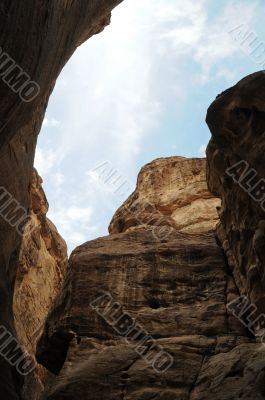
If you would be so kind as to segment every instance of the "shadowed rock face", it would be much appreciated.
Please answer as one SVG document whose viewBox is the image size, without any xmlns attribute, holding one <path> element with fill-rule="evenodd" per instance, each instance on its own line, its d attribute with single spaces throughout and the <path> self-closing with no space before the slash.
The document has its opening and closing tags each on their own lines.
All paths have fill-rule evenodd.
<svg viewBox="0 0 265 400">
<path fill-rule="evenodd" d="M 44 192 L 42 188 L 42 180 L 35 169 L 33 175 L 30 192 L 30 219 L 25 228 L 19 258 L 19 262 L 16 279 L 14 298 L 14 312 L 16 328 L 20 342 L 31 355 L 35 357 L 37 339 L 40 335 L 49 310 L 56 296 L 61 288 L 68 260 L 66 243 L 59 234 L 56 228 L 53 224 L 46 216 L 49 206 Z M 39 365 L 34 372 L 27 377 L 25 386 L 23 392 L 25 400 L 34 400 L 42 392 L 47 376 L 47 372 L 43 367 Z"/>
<path fill-rule="evenodd" d="M 41 332 L 43 324 L 54 299 L 59 292 L 68 261 L 66 244 L 51 221 L 46 216 L 48 209 L 48 203 L 41 185 L 42 181 L 36 170 L 34 170 L 31 188 L 31 195 L 30 220 L 25 227 L 19 259 L 19 263 L 16 280 L 14 299 L 14 310 L 16 326 L 20 340 L 31 354 L 35 354 L 35 349 L 37 337 Z"/>
<path fill-rule="evenodd" d="M 255 318 L 261 313 L 265 313 L 265 211 L 263 199 L 265 195 L 265 165 L 263 161 L 265 148 L 265 77 L 264 72 L 258 72 L 243 79 L 236 85 L 218 96 L 208 110 L 207 120 L 212 136 L 207 150 L 208 164 L 208 177 L 209 189 L 216 195 L 222 198 L 222 207 L 220 211 L 220 223 L 218 229 L 219 240 L 226 253 L 230 268 L 233 272 L 237 286 L 242 295 L 247 295 L 251 301 L 257 306 L 258 310 L 254 317 Z"/>
<path fill-rule="evenodd" d="M 114 399 L 133 400 L 161 399 L 172 400 L 207 400 L 213 397 L 219 400 L 244 399 L 264 399 L 264 384 L 265 348 L 259 344 L 236 318 L 227 312 L 226 304 L 238 297 L 239 292 L 228 266 L 222 249 L 217 243 L 213 229 L 215 218 L 215 206 L 211 210 L 208 202 L 209 196 L 203 176 L 204 160 L 188 160 L 174 157 L 154 161 L 143 168 L 138 179 L 137 189 L 117 212 L 112 220 L 111 231 L 117 218 L 128 221 L 128 203 L 133 209 L 136 201 L 142 201 L 144 192 L 153 205 L 160 205 L 160 212 L 172 219 L 170 211 L 182 211 L 183 202 L 187 208 L 198 199 L 206 202 L 210 215 L 214 216 L 207 232 L 203 223 L 201 232 L 186 232 L 174 229 L 161 239 L 153 233 L 157 218 L 147 224 L 130 223 L 125 231 L 91 241 L 77 248 L 71 255 L 64 286 L 49 315 L 37 351 L 38 360 L 58 377 L 47 391 L 45 398 L 51 400 L 73 399 L 77 396 L 85 400 Z M 154 357 L 155 349 L 159 349 L 173 360 L 168 369 L 159 370 Z M 158 171 L 164 171 L 164 181 L 159 180 L 154 171 L 154 165 Z M 175 191 L 179 197 L 168 186 L 169 176 L 174 178 Z M 197 222 L 202 208 L 198 207 L 198 215 L 192 216 Z M 182 179 L 175 178 L 181 168 Z M 254 379 L 248 370 L 253 370 Z M 179 167 L 176 173 L 175 162 Z"/>
<path fill-rule="evenodd" d="M 27 210 L 29 206 L 29 188 L 31 180 L 36 141 L 42 122 L 49 98 L 59 73 L 76 48 L 84 41 L 94 34 L 99 33 L 109 23 L 111 10 L 122 0 L 95 0 L 91 1 L 71 0 L 36 0 L 18 1 L 2 0 L 0 6 L 0 91 L 1 95 L 0 106 L 0 186 L 10 193 L 17 202 Z M 0 325 L 4 325 L 12 334 L 16 336 L 12 307 L 12 301 L 17 267 L 21 243 L 21 237 L 16 230 L 0 218 Z M 3 79 L 11 61 L 16 67 L 16 77 L 18 77 L 20 67 L 40 88 L 40 94 L 32 102 L 23 102 L 18 93 L 11 89 Z M 4 360 L 0 360 L 0 392 L 2 397 L 7 400 L 18 399 L 22 380 L 14 368 L 9 367 Z M 5 65 L 6 53 L 13 59 Z M 7 81 L 11 78 L 9 74 Z"/>
</svg>

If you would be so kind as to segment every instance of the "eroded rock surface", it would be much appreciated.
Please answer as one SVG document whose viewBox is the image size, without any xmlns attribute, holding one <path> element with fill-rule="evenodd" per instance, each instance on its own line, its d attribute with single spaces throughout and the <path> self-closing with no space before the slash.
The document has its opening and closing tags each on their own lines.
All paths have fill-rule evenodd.
<svg viewBox="0 0 265 400">
<path fill-rule="evenodd" d="M 143 167 L 140 172 L 138 177 L 136 189 L 128 199 L 116 212 L 110 224 L 109 229 L 110 233 L 119 233 L 124 232 L 133 227 L 142 225 L 161 226 L 166 222 L 179 231 L 188 232 L 201 232 L 208 231 L 215 228 L 219 219 L 216 209 L 220 204 L 220 200 L 212 195 L 208 189 L 206 181 L 206 160 L 202 158 L 167 157 L 155 160 Z"/>
<path fill-rule="evenodd" d="M 221 197 L 222 205 L 220 212 L 220 223 L 218 229 L 219 240 L 226 253 L 229 264 L 235 278 L 237 286 L 241 294 L 248 296 L 251 302 L 257 306 L 258 312 L 252 318 L 265 312 L 265 210 L 263 201 L 265 194 L 265 166 L 263 162 L 265 147 L 265 76 L 263 71 L 251 75 L 241 80 L 238 84 L 221 94 L 208 109 L 207 122 L 212 133 L 212 137 L 207 149 L 208 163 L 208 180 L 210 190 L 216 195 Z"/>
<path fill-rule="evenodd" d="M 173 194 L 174 190 L 167 186 L 171 180 L 165 177 L 164 181 L 157 177 L 151 162 L 140 173 L 136 191 L 121 208 L 110 223 L 112 235 L 87 242 L 72 253 L 63 289 L 48 317 L 43 334 L 38 345 L 37 359 L 58 376 L 45 395 L 47 400 L 73 399 L 77 396 L 85 400 L 118 399 L 208 400 L 214 397 L 218 400 L 247 399 L 264 399 L 264 383 L 265 349 L 236 318 L 227 312 L 226 305 L 240 295 L 221 247 L 217 243 L 213 227 L 216 220 L 215 212 L 216 198 L 210 213 L 213 218 L 207 232 L 203 223 L 201 232 L 184 232 L 181 227 L 173 229 L 163 238 L 158 239 L 153 229 L 157 222 L 155 217 L 152 222 L 141 224 L 131 218 L 124 232 L 114 234 L 112 228 L 119 217 L 128 222 L 126 203 L 133 207 L 138 199 L 142 200 L 143 188 L 152 204 L 160 205 L 159 212 L 166 216 L 164 224 L 169 222 L 167 217 L 176 212 L 179 204 L 180 210 L 198 199 L 208 202 L 212 197 L 206 189 L 205 174 L 203 182 L 201 170 L 205 165 L 203 160 L 188 160 L 180 158 L 158 159 L 154 163 L 158 171 L 166 171 L 165 175 L 174 177 L 175 190 L 179 197 Z M 143 330 L 142 352 L 136 351 L 138 342 L 134 330 L 126 329 L 114 321 L 125 313 Z M 155 363 L 148 362 L 157 346 L 172 357 L 174 363 L 165 371 L 158 370 Z M 175 163 L 181 163 L 182 179 L 176 179 Z M 109 306 L 98 300 L 102 296 L 110 296 L 112 300 Z M 202 210 L 198 206 L 198 214 L 192 220 L 196 226 Z M 189 186 L 189 179 L 193 180 L 196 190 Z"/>
<path fill-rule="evenodd" d="M 66 243 L 60 235 L 54 225 L 46 216 L 48 209 L 48 203 L 44 192 L 42 188 L 42 180 L 35 169 L 34 169 L 30 193 L 31 202 L 30 209 L 30 219 L 26 225 L 22 241 L 22 246 L 20 251 L 19 264 L 17 272 L 14 297 L 14 311 L 16 328 L 19 340 L 26 350 L 35 358 L 37 340 L 41 333 L 48 313 L 56 296 L 61 288 L 68 260 Z M 35 377 L 35 390 L 41 392 L 47 374 L 43 367 L 38 366 L 30 378 L 30 384 L 32 387 Z M 31 399 L 28 392 L 26 400 Z M 28 390 L 28 384 L 25 390 Z"/>
<path fill-rule="evenodd" d="M 65 285 L 48 319 L 43 336 L 39 345 L 38 358 L 49 369 L 55 373 L 61 372 L 47 399 L 71 399 L 71 393 L 76 393 L 84 399 L 112 399 L 123 396 L 124 399 L 143 399 L 158 396 L 162 398 L 188 400 L 202 369 L 202 362 L 205 367 L 216 354 L 233 351 L 239 344 L 252 342 L 243 326 L 235 318 L 228 315 L 226 309 L 227 302 L 237 297 L 238 293 L 232 277 L 228 273 L 222 250 L 216 243 L 213 233 L 191 234 L 174 231 L 162 244 L 153 237 L 151 226 L 98 239 L 77 248 L 72 255 Z M 163 374 L 158 373 L 134 351 L 133 339 L 129 338 L 129 343 L 110 326 L 93 310 L 90 303 L 104 292 L 110 293 L 113 298 L 174 358 L 174 365 Z M 206 375 L 212 372 L 210 367 Z M 238 384 L 238 390 L 243 388 Z"/>
</svg>

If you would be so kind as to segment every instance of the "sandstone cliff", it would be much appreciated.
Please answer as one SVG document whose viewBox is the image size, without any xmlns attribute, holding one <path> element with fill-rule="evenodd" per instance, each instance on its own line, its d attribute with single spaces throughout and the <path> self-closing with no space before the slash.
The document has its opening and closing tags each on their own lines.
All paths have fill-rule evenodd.
<svg viewBox="0 0 265 400">
<path fill-rule="evenodd" d="M 19 259 L 19 263 L 17 272 L 14 297 L 14 312 L 16 328 L 20 342 L 31 355 L 35 358 L 37 340 L 42 331 L 43 326 L 49 310 L 62 285 L 63 278 L 65 274 L 68 259 L 66 243 L 59 234 L 56 228 L 53 224 L 46 216 L 48 209 L 48 203 L 44 192 L 41 185 L 42 181 L 36 170 L 34 170 L 30 192 L 31 203 L 30 208 L 30 219 L 25 227 Z M 31 399 L 29 396 L 33 390 L 41 392 L 44 389 L 42 383 L 45 383 L 46 373 L 44 369 L 39 366 L 35 372 L 36 385 L 32 376 L 26 388 L 28 391 L 25 399 Z"/>
<path fill-rule="evenodd" d="M 206 160 L 202 158 L 169 157 L 158 159 L 144 166 L 140 172 L 138 177 L 136 190 L 120 208 L 116 212 L 110 224 L 109 229 L 110 234 L 124 232 L 132 227 L 144 225 L 161 226 L 166 222 L 177 230 L 184 232 L 203 232 L 215 228 L 219 219 L 216 209 L 220 204 L 220 200 L 212 195 L 208 189 L 206 181 Z"/>
<path fill-rule="evenodd" d="M 142 400 L 157 398 L 171 400 L 205 400 L 213 397 L 220 400 L 264 398 L 264 380 L 265 350 L 239 321 L 227 312 L 227 304 L 238 297 L 239 292 L 228 266 L 222 248 L 217 244 L 213 228 L 216 222 L 215 206 L 220 202 L 207 192 L 205 176 L 205 161 L 173 157 L 154 161 L 143 168 L 139 176 L 136 190 L 115 215 L 110 226 L 111 235 L 88 242 L 76 249 L 71 256 L 64 286 L 49 315 L 38 348 L 38 360 L 58 377 L 46 394 L 47 400 L 73 399 L 77 396 L 85 400 L 113 399 Z M 157 211 L 166 217 L 159 224 L 176 225 L 163 237 L 157 237 L 153 229 L 157 227 Z M 195 210 L 185 226 L 177 223 L 186 212 L 186 208 Z M 207 219 L 201 216 L 202 207 L 194 208 L 193 202 L 204 203 L 208 210 Z M 159 365 L 154 356 L 158 350 L 162 351 L 164 359 Z M 171 357 L 169 368 L 164 368 Z M 155 218 L 150 218 L 151 208 Z M 138 218 L 132 219 L 135 211 Z M 122 233 L 113 233 L 116 229 Z M 176 223 L 174 215 L 178 215 Z"/>
</svg>

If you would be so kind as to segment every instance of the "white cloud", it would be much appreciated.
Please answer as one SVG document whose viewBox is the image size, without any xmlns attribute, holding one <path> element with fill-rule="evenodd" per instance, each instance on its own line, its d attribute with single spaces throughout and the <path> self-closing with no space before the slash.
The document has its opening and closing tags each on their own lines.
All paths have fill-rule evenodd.
<svg viewBox="0 0 265 400">
<path fill-rule="evenodd" d="M 206 153 L 206 150 L 207 146 L 208 145 L 204 144 L 199 148 L 199 152 L 198 152 L 200 156 L 205 157 Z"/>
<path fill-rule="evenodd" d="M 64 215 L 67 220 L 79 221 L 81 220 L 85 221 L 89 221 L 90 220 L 93 213 L 93 211 L 91 207 L 85 207 L 85 208 L 74 206 L 72 206 L 65 210 L 63 210 Z"/>
<path fill-rule="evenodd" d="M 65 176 L 60 172 L 58 171 L 53 173 L 53 179 L 52 183 L 54 187 L 58 189 L 59 188 L 62 186 L 65 181 Z"/>
<path fill-rule="evenodd" d="M 63 126 L 61 122 L 55 118 L 51 118 L 45 117 L 43 123 L 43 127 L 54 127 L 58 128 Z"/>
<path fill-rule="evenodd" d="M 42 176 L 44 176 L 51 172 L 58 160 L 58 159 L 57 155 L 53 149 L 51 149 L 48 151 L 41 149 L 43 148 L 37 147 L 35 156 L 34 165 L 35 167 Z"/>
<path fill-rule="evenodd" d="M 54 211 L 49 212 L 48 216 L 52 221 L 56 221 L 56 226 L 61 235 L 66 238 L 69 246 L 70 252 L 73 248 L 87 240 L 92 235 L 97 231 L 98 227 L 97 225 L 93 225 L 92 219 L 94 212 L 93 208 L 89 206 L 87 207 L 80 207 L 73 205 L 69 206 L 62 204 L 60 208 L 59 204 Z"/>
<path fill-rule="evenodd" d="M 163 12 L 163 1 L 158 1 L 157 5 L 160 9 L 160 22 L 163 22 L 155 36 L 159 38 L 163 43 L 164 53 L 171 51 L 177 52 L 177 57 L 181 56 L 188 55 L 201 66 L 201 70 L 193 80 L 196 83 L 204 84 L 213 78 L 211 71 L 213 66 L 217 66 L 223 60 L 242 51 L 239 46 L 234 43 L 229 33 L 231 29 L 237 26 L 241 23 L 254 27 L 257 14 L 257 2 L 248 3 L 244 2 L 232 1 L 227 4 L 222 13 L 209 20 L 207 13 L 210 2 L 202 0 L 196 2 L 196 7 L 193 0 L 187 0 L 184 5 L 182 1 L 174 0 L 174 4 L 170 4 L 169 11 Z M 223 76 L 229 79 L 232 76 L 227 73 Z M 170 16 L 174 16 L 174 24 L 170 25 L 169 22 L 173 22 Z"/>
<path fill-rule="evenodd" d="M 236 1 L 231 1 L 225 8 L 222 14 L 214 18 L 213 23 L 205 23 L 203 30 L 202 39 L 196 48 L 190 48 L 191 51 L 194 51 L 194 58 L 202 67 L 201 78 L 196 81 L 203 84 L 212 79 L 211 72 L 212 67 L 216 65 L 220 65 L 221 61 L 236 54 L 240 54 L 241 50 L 239 46 L 235 44 L 228 32 L 233 28 L 237 26 L 242 22 L 247 23 L 251 26 L 255 23 L 256 8 L 254 3 L 239 3 Z"/>
</svg>

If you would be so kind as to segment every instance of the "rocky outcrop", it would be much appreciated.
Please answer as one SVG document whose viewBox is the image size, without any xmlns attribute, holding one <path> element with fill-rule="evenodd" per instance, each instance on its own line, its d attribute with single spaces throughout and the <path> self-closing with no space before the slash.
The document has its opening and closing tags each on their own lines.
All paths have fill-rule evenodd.
<svg viewBox="0 0 265 400">
<path fill-rule="evenodd" d="M 144 166 L 140 172 L 138 177 L 136 189 L 128 199 L 116 212 L 110 224 L 109 229 L 110 233 L 120 233 L 136 226 L 156 226 L 157 233 L 159 237 L 159 227 L 167 224 L 182 232 L 201 232 L 208 231 L 215 228 L 219 219 L 216 209 L 220 204 L 220 200 L 212 195 L 209 191 L 206 182 L 206 160 L 202 158 L 171 157 L 158 159 Z"/>
<path fill-rule="evenodd" d="M 212 133 L 212 137 L 207 149 L 208 165 L 208 180 L 210 190 L 217 196 L 221 197 L 222 205 L 219 213 L 221 222 L 218 227 L 219 240 L 226 253 L 228 261 L 240 293 L 247 296 L 252 304 L 257 307 L 257 312 L 252 315 L 252 320 L 265 313 L 265 292 L 264 288 L 265 280 L 265 216 L 264 200 L 265 196 L 265 167 L 262 161 L 264 156 L 265 108 L 264 104 L 265 94 L 265 76 L 263 71 L 251 75 L 243 79 L 236 85 L 218 96 L 208 110 L 207 122 Z M 261 327 L 258 323 L 255 328 L 259 329 L 265 326 L 265 322 L 261 321 Z"/>
<path fill-rule="evenodd" d="M 30 219 L 27 224 L 23 236 L 16 279 L 14 299 L 14 310 L 16 329 L 20 342 L 33 358 L 35 357 L 37 340 L 40 335 L 49 310 L 62 285 L 63 278 L 65 274 L 68 260 L 66 243 L 59 234 L 55 226 L 46 216 L 48 209 L 48 203 L 44 192 L 41 185 L 42 180 L 35 169 L 33 175 L 30 193 L 31 202 L 30 207 Z M 41 393 L 46 376 L 46 371 L 39 365 L 34 373 L 36 381 L 35 389 Z M 30 400 L 30 395 L 28 392 L 24 399 Z M 31 387 L 34 379 L 31 375 L 30 380 Z M 29 390 L 27 386 L 24 390 Z"/>
<path fill-rule="evenodd" d="M 52 91 L 57 78 L 63 67 L 78 46 L 92 35 L 101 32 L 109 22 L 111 10 L 122 0 L 96 0 L 92 1 L 50 0 L 29 0 L 25 2 L 4 0 L 0 3 L 0 89 L 1 93 L 0 110 L 0 188 L 13 198 L 12 206 L 14 210 L 18 204 L 21 213 L 29 209 L 29 188 L 31 181 L 34 155 L 37 138 L 44 116 L 49 97 Z M 15 338 L 16 334 L 14 322 L 12 301 L 16 274 L 22 238 L 20 233 L 12 224 L 8 224 L 5 218 L 0 218 L 0 241 L 1 245 L 0 254 L 0 322 Z M 7 400 L 18 400 L 23 379 L 17 372 L 16 368 L 11 366 L 4 359 L 0 359 L 0 395 Z M 3 200 L 2 191 L 0 199 Z"/>
<path fill-rule="evenodd" d="M 217 244 L 213 228 L 216 219 L 214 206 L 209 212 L 213 217 L 207 232 L 202 222 L 202 232 L 192 232 L 192 222 L 189 226 L 190 232 L 183 231 L 181 226 L 169 231 L 166 237 L 158 238 L 154 231 L 157 221 L 139 224 L 138 219 L 127 224 L 129 216 L 126 205 L 130 204 L 130 213 L 138 209 L 134 207 L 137 201 L 142 202 L 145 194 L 153 207 L 166 216 L 164 224 L 172 222 L 179 203 L 180 210 L 198 199 L 207 203 L 213 197 L 207 192 L 205 179 L 202 170 L 205 166 L 204 160 L 190 160 L 174 158 L 157 160 L 143 168 L 138 179 L 137 189 L 113 218 L 111 225 L 111 235 L 88 242 L 76 249 L 72 254 L 63 288 L 48 317 L 43 334 L 38 345 L 37 357 L 40 362 L 58 376 L 45 395 L 47 400 L 68 400 L 79 397 L 85 400 L 114 399 L 114 398 L 143 400 L 157 398 L 171 400 L 204 400 L 214 397 L 218 400 L 245 399 L 264 399 L 264 383 L 265 349 L 244 326 L 241 322 L 227 311 L 227 304 L 238 298 L 239 292 L 228 266 L 222 248 Z M 201 208 L 199 206 L 192 220 L 197 231 Z M 174 190 L 168 185 L 170 175 L 174 179 L 175 191 L 180 197 L 173 195 Z M 155 176 L 154 169 L 164 172 L 164 181 Z M 113 233 L 114 225 L 123 227 L 124 232 Z M 182 172 L 178 175 L 176 164 Z M 122 218 L 123 224 L 115 223 Z M 197 186 L 197 191 L 192 189 L 192 185 Z M 145 206 L 143 216 L 147 216 Z"/>
</svg>

